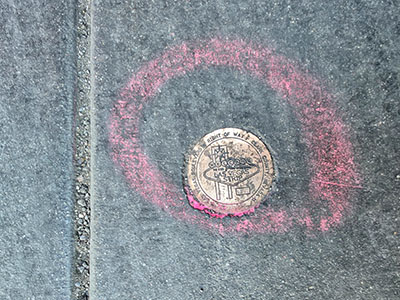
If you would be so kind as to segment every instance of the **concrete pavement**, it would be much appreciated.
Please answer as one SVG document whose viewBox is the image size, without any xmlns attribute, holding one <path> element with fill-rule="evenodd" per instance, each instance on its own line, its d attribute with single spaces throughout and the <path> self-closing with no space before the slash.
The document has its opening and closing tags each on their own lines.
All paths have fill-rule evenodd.
<svg viewBox="0 0 400 300">
<path fill-rule="evenodd" d="M 73 181 L 73 125 L 74 111 L 73 107 L 75 82 L 75 8 L 74 1 L 52 2 L 45 3 L 41 1 L 20 2 L 8 1 L 0 3 L 0 76 L 1 80 L 0 93 L 0 229 L 0 299 L 71 299 L 74 243 L 73 238 L 73 200 L 72 195 Z"/>
<path fill-rule="evenodd" d="M 60 4 L 10 1 L 0 4 L 0 133 L 0 299 L 88 299 L 134 299 L 399 299 L 399 214 L 400 166 L 398 129 L 400 125 L 399 90 L 399 8 L 397 3 L 388 1 L 207 1 L 137 1 L 97 0 L 90 3 L 67 1 Z M 223 127 L 242 128 L 255 134 L 269 147 L 276 172 L 272 190 L 265 202 L 252 213 L 239 217 L 216 218 L 190 206 L 185 188 L 185 158 L 202 136 Z"/>
<path fill-rule="evenodd" d="M 398 48 L 397 4 L 372 1 L 362 3 L 343 1 L 326 2 L 204 1 L 140 1 L 130 2 L 99 1 L 94 3 L 93 17 L 95 87 L 93 108 L 95 127 L 92 203 L 91 296 L 99 299 L 398 299 L 398 197 L 399 181 L 397 129 L 399 125 Z M 222 127 L 237 127 L 255 132 L 270 146 L 278 171 L 275 186 L 265 205 L 241 219 L 216 219 L 193 209 L 188 203 L 183 186 L 185 153 L 205 134 Z M 311 203 L 309 186 L 319 191 Z"/>
</svg>

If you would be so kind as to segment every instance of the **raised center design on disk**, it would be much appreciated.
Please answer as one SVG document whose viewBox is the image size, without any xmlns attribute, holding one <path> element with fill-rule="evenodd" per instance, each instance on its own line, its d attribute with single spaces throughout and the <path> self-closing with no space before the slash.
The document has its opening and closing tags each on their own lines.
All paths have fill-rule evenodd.
<svg viewBox="0 0 400 300">
<path fill-rule="evenodd" d="M 264 199 L 270 190 L 274 176 L 274 169 L 271 155 L 265 144 L 253 134 L 245 130 L 234 128 L 224 128 L 212 132 L 202 137 L 190 152 L 187 161 L 187 182 L 190 192 L 198 203 L 210 210 L 223 215 L 229 214 L 233 215 L 247 212 L 258 206 Z"/>
</svg>

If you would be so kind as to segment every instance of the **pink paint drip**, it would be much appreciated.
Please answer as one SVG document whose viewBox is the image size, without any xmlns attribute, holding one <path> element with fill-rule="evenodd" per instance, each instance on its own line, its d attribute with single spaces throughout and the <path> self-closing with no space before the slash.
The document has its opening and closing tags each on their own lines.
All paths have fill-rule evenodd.
<svg viewBox="0 0 400 300">
<path fill-rule="evenodd" d="M 169 213 L 176 218 L 223 234 L 233 232 L 247 233 L 286 232 L 296 225 L 304 226 L 309 230 L 326 231 L 340 224 L 343 217 L 350 209 L 349 197 L 351 188 L 359 188 L 360 177 L 356 171 L 351 144 L 346 129 L 333 104 L 332 97 L 323 88 L 319 82 L 310 75 L 301 71 L 297 65 L 282 56 L 275 54 L 271 49 L 241 40 L 229 40 L 215 39 L 186 43 L 167 50 L 163 55 L 147 63 L 133 76 L 115 104 L 111 115 L 109 140 L 112 148 L 112 159 L 121 167 L 128 182 L 141 196 Z M 309 208 L 293 209 L 285 207 L 278 209 L 263 207 L 241 214 L 242 218 L 232 218 L 221 220 L 225 215 L 216 214 L 195 200 L 186 189 L 186 196 L 163 175 L 144 153 L 140 139 L 139 126 L 143 105 L 154 98 L 167 81 L 193 71 L 211 67 L 223 67 L 235 69 L 256 78 L 275 90 L 292 106 L 302 126 L 302 132 L 306 140 L 309 152 L 309 161 L 311 176 L 309 191 L 310 196 L 309 207 L 327 202 L 330 213 L 319 217 L 315 220 L 311 215 Z M 201 214 L 189 207 L 186 198 L 193 207 L 208 214 Z"/>
<path fill-rule="evenodd" d="M 249 210 L 238 213 L 228 214 L 224 214 L 218 213 L 214 211 L 210 208 L 202 204 L 195 199 L 193 195 L 188 188 L 189 187 L 184 187 L 190 205 L 194 208 L 198 210 L 203 211 L 209 215 L 216 218 L 223 218 L 227 216 L 235 217 L 239 217 L 253 213 L 258 206 L 253 208 Z"/>
</svg>

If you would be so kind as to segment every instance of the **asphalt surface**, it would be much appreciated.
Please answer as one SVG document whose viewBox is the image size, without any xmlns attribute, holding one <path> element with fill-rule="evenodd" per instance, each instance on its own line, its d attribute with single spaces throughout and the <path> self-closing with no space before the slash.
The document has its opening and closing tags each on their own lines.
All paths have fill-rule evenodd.
<svg viewBox="0 0 400 300">
<path fill-rule="evenodd" d="M 35 1 L 1 1 L 0 7 L 0 145 L 0 299 L 71 299 L 72 282 L 71 278 L 74 251 L 73 228 L 73 199 L 72 195 L 73 181 L 73 128 L 74 111 L 73 107 L 75 74 L 75 10 L 74 1 L 51 2 Z"/>
<path fill-rule="evenodd" d="M 399 4 L 389 1 L 178 1 L 96 1 L 93 8 L 93 37 L 94 88 L 92 114 L 93 130 L 91 272 L 90 296 L 94 299 L 394 299 L 399 299 L 399 201 L 400 165 L 398 132 L 400 123 L 399 90 Z M 295 226 L 281 233 L 246 230 L 245 234 L 207 229 L 207 224 L 225 227 L 240 222 L 236 220 L 215 220 L 192 209 L 187 202 L 179 206 L 189 218 L 185 221 L 162 203 L 162 199 L 152 196 L 158 188 L 157 175 L 135 176 L 146 168 L 133 145 L 131 153 L 123 152 L 109 140 L 114 110 L 118 99 L 133 103 L 134 99 L 119 94 L 141 67 L 158 58 L 170 47 L 217 38 L 224 41 L 237 40 L 253 41 L 298 64 L 303 73 L 318 79 L 332 97 L 336 112 L 347 128 L 360 178 L 349 191 L 350 211 L 341 218 L 339 224 L 323 232 Z M 124 132 L 141 145 L 141 157 L 147 157 L 168 181 L 167 189 L 161 191 L 169 202 L 169 186 L 176 187 L 179 198 L 186 199 L 182 184 L 185 154 L 202 136 L 218 128 L 235 127 L 247 129 L 262 137 L 271 149 L 278 172 L 273 192 L 263 207 L 313 210 L 312 218 L 318 219 L 319 214 L 328 214 L 323 203 L 314 209 L 309 201 L 310 167 L 310 151 L 301 129 L 298 113 L 273 86 L 267 86 L 248 74 L 231 67 L 208 66 L 170 79 L 152 94 L 146 90 L 137 99 L 145 99 L 139 123 L 134 123 L 117 108 L 117 113 L 130 127 Z M 150 85 L 158 80 L 155 71 L 144 76 Z M 156 183 L 141 192 L 139 186 L 145 182 Z M 113 154 L 125 159 L 121 166 L 112 159 Z M 256 214 L 244 217 L 250 222 L 258 218 Z M 132 170 L 128 168 L 129 157 L 134 158 Z M 140 106 L 134 104 L 131 113 Z"/>
</svg>

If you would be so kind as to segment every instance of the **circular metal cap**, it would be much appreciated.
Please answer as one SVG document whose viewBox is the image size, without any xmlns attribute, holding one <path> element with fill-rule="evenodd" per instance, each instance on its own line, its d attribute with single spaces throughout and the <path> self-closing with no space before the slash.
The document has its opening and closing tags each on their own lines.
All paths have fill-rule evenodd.
<svg viewBox="0 0 400 300">
<path fill-rule="evenodd" d="M 190 152 L 187 161 L 187 183 L 191 193 L 197 202 L 207 209 L 223 215 L 232 215 L 245 213 L 257 207 L 263 200 L 270 190 L 274 176 L 274 169 L 271 155 L 265 144 L 253 134 L 245 130 L 234 128 L 224 128 L 212 132 L 202 137 Z"/>
</svg>

